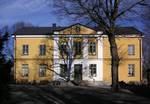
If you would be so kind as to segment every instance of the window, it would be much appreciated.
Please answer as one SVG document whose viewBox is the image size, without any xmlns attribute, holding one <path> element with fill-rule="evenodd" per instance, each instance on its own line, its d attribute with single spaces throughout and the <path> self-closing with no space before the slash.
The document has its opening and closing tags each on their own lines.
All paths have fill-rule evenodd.
<svg viewBox="0 0 150 104">
<path fill-rule="evenodd" d="M 66 43 L 62 43 L 60 46 L 60 53 L 63 53 L 68 54 L 66 53 L 67 51 L 67 47 Z"/>
<path fill-rule="evenodd" d="M 135 53 L 135 46 L 133 45 L 128 45 L 128 55 L 134 55 Z"/>
<path fill-rule="evenodd" d="M 74 42 L 75 55 L 81 55 L 82 53 L 81 49 L 82 47 L 82 43 L 80 42 Z"/>
<path fill-rule="evenodd" d="M 130 77 L 135 76 L 135 65 L 133 64 L 129 64 L 128 67 L 128 76 Z"/>
<path fill-rule="evenodd" d="M 41 66 L 40 64 L 39 73 L 40 78 L 41 77 L 45 77 L 46 75 L 46 73 L 47 65 L 43 64 Z"/>
<path fill-rule="evenodd" d="M 90 73 L 92 77 L 96 77 L 96 64 L 90 64 L 89 67 L 91 73 Z"/>
<path fill-rule="evenodd" d="M 41 45 L 39 46 L 40 54 L 41 55 L 45 55 L 46 53 L 46 45 Z"/>
<path fill-rule="evenodd" d="M 23 55 L 28 55 L 29 53 L 29 52 L 28 49 L 29 51 L 29 46 L 27 45 L 23 45 Z"/>
<path fill-rule="evenodd" d="M 22 67 L 22 76 L 24 77 L 28 77 L 28 73 L 29 67 L 28 69 L 28 64 L 23 64 Z"/>
<path fill-rule="evenodd" d="M 89 52 L 89 55 L 95 55 L 96 53 L 96 43 L 94 42 L 89 42 L 89 50 L 88 48 Z"/>
<path fill-rule="evenodd" d="M 67 64 L 60 64 L 60 76 L 62 77 L 66 77 L 67 73 Z"/>
</svg>

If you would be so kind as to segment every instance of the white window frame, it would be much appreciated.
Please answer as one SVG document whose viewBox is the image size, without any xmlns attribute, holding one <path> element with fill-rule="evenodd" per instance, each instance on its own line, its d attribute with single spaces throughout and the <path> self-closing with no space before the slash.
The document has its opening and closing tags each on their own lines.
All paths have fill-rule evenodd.
<svg viewBox="0 0 150 104">
<path fill-rule="evenodd" d="M 39 55 L 41 56 L 46 55 L 46 45 L 45 44 L 41 44 L 40 46 L 39 44 Z"/>
<path fill-rule="evenodd" d="M 80 41 L 74 41 L 74 43 L 75 55 L 82 55 L 82 42 Z"/>
<path fill-rule="evenodd" d="M 128 64 L 128 76 L 130 77 L 134 77 L 135 75 L 135 64 Z"/>
<path fill-rule="evenodd" d="M 90 76 L 95 77 L 97 76 L 97 64 L 89 64 Z M 95 71 L 94 72 L 94 70 L 95 70 Z"/>
<path fill-rule="evenodd" d="M 45 64 L 40 64 L 39 69 L 39 77 L 46 77 L 46 75 L 47 65 Z"/>
<path fill-rule="evenodd" d="M 96 42 L 89 42 L 88 50 L 88 54 L 91 55 L 96 55 Z"/>
<path fill-rule="evenodd" d="M 29 71 L 29 69 L 28 64 L 22 64 L 22 77 L 28 77 Z"/>
<path fill-rule="evenodd" d="M 128 55 L 135 55 L 135 45 L 131 44 L 129 45 L 128 46 Z"/>
<path fill-rule="evenodd" d="M 29 53 L 29 45 L 25 44 L 22 46 L 23 55 L 28 55 Z"/>
</svg>

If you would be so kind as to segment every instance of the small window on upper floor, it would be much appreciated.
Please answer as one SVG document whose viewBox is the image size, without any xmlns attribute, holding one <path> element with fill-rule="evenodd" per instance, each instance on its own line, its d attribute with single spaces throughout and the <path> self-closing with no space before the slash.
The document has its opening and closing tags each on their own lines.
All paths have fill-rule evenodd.
<svg viewBox="0 0 150 104">
<path fill-rule="evenodd" d="M 89 44 L 88 51 L 89 55 L 96 55 L 96 42 L 89 42 Z"/>
<path fill-rule="evenodd" d="M 75 55 L 82 55 L 82 42 L 74 42 Z"/>
<path fill-rule="evenodd" d="M 135 45 L 128 45 L 128 55 L 135 55 Z"/>
<path fill-rule="evenodd" d="M 46 45 L 40 45 L 39 48 L 40 53 L 39 53 L 41 56 L 46 55 Z"/>
<path fill-rule="evenodd" d="M 68 55 L 67 52 L 67 43 L 61 43 L 59 46 L 60 55 L 61 54 L 65 55 L 63 54 Z"/>
<path fill-rule="evenodd" d="M 28 55 L 29 53 L 29 46 L 27 45 L 23 45 L 22 48 L 23 55 Z"/>
</svg>

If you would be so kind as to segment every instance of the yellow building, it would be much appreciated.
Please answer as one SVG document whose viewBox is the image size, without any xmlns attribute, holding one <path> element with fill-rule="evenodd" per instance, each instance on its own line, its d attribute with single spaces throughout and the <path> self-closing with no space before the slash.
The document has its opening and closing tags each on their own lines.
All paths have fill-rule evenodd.
<svg viewBox="0 0 150 104">
<path fill-rule="evenodd" d="M 37 81 L 35 82 L 58 80 L 66 78 L 68 72 L 71 80 L 79 80 L 94 81 L 98 81 L 111 82 L 111 59 L 108 39 L 107 35 L 100 29 L 88 27 L 84 25 L 80 24 L 75 24 L 67 27 L 57 27 L 55 24 L 51 27 L 25 27 L 17 30 L 14 34 L 14 54 L 15 58 L 14 71 L 15 80 L 18 82 L 26 81 L 29 82 Z M 117 29 L 116 34 L 117 32 L 116 39 L 120 59 L 119 70 L 119 81 L 123 81 L 128 82 L 133 81 L 140 82 L 142 79 L 142 34 L 136 29 L 132 27 L 122 27 Z M 68 54 L 69 51 L 69 56 L 63 55 L 66 53 Z M 69 71 L 67 70 L 69 66 Z"/>
</svg>

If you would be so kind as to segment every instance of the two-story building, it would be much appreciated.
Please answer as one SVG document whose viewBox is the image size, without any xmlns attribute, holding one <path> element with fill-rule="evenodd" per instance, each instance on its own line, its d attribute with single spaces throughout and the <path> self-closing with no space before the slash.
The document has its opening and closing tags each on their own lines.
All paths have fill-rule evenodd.
<svg viewBox="0 0 150 104">
<path fill-rule="evenodd" d="M 107 35 L 101 29 L 97 28 L 93 28 L 80 24 L 76 24 L 66 27 L 58 27 L 55 25 L 51 27 L 25 27 L 17 30 L 13 35 L 14 39 L 14 56 L 15 60 L 14 67 L 14 72 L 15 80 L 19 82 L 22 81 L 26 81 L 30 82 L 34 81 L 39 82 L 45 80 L 49 81 L 58 80 L 64 75 L 65 69 L 67 66 L 63 58 L 64 57 L 61 50 L 68 50 L 66 43 L 72 45 L 76 55 L 75 57 L 72 53 L 73 60 L 71 61 L 70 76 L 71 80 L 79 80 L 94 81 L 98 81 L 111 82 L 111 63 L 110 48 Z M 132 27 L 121 27 L 116 30 L 116 39 L 120 60 L 118 77 L 119 75 L 119 81 L 123 81 L 127 82 L 134 81 L 140 82 L 142 79 L 142 36 L 141 32 L 136 29 Z M 60 41 L 65 38 L 68 41 L 62 45 L 60 45 Z"/>
</svg>

